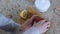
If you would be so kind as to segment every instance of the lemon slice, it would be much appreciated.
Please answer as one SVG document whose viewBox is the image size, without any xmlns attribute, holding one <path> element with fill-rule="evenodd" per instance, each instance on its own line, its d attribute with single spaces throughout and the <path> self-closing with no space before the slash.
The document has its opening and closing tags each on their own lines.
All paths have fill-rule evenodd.
<svg viewBox="0 0 60 34">
<path fill-rule="evenodd" d="M 24 10 L 20 12 L 20 17 L 24 19 L 28 18 L 27 17 L 27 10 Z"/>
</svg>

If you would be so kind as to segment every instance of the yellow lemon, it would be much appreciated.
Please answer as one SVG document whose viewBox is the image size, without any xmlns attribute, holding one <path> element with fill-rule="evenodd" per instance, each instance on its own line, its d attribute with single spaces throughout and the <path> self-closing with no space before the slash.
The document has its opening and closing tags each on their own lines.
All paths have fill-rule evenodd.
<svg viewBox="0 0 60 34">
<path fill-rule="evenodd" d="M 27 17 L 27 10 L 24 10 L 20 12 L 20 17 L 24 19 L 28 18 Z"/>
</svg>

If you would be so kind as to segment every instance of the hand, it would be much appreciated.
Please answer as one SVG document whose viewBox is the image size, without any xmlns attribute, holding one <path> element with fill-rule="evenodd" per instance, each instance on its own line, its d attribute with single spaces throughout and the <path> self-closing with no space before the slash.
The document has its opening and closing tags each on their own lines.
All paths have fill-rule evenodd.
<svg viewBox="0 0 60 34">
<path fill-rule="evenodd" d="M 50 22 L 46 20 L 43 20 L 39 22 L 34 24 L 33 27 L 37 28 L 40 32 L 41 34 L 46 32 L 50 26 Z"/>
<path fill-rule="evenodd" d="M 32 21 L 38 16 L 35 15 L 33 16 L 25 22 L 22 26 L 20 30 L 22 31 L 26 31 L 27 30 L 31 27 L 32 27 Z"/>
<path fill-rule="evenodd" d="M 32 25 L 32 21 L 40 16 L 35 16 L 37 15 L 33 16 L 25 22 L 22 26 L 21 30 L 24 31 L 28 30 L 29 28 L 33 27 L 37 28 L 40 32 L 41 33 L 43 33 L 47 31 L 48 29 L 46 28 L 50 27 L 50 22 L 46 20 L 41 19 L 39 22 L 33 24 L 35 25 L 31 26 Z"/>
</svg>

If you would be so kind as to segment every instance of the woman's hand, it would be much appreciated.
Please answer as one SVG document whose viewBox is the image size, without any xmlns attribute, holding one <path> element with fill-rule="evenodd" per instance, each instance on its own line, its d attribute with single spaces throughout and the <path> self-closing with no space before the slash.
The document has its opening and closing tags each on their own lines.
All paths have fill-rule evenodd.
<svg viewBox="0 0 60 34">
<path fill-rule="evenodd" d="M 33 16 L 24 23 L 20 29 L 21 31 L 25 31 L 32 27 L 32 21 L 38 16 L 34 15 L 36 16 Z"/>
<path fill-rule="evenodd" d="M 25 22 L 22 26 L 21 30 L 24 31 L 28 30 L 29 28 L 33 27 L 37 28 L 40 32 L 41 33 L 45 33 L 48 29 L 49 26 L 50 28 L 50 22 L 46 20 L 43 20 L 43 19 L 36 23 L 36 21 L 33 25 L 32 27 L 32 21 L 40 16 L 33 16 Z"/>
<path fill-rule="evenodd" d="M 41 20 L 43 21 L 39 21 L 39 22 L 34 24 L 33 27 L 37 28 L 40 32 L 41 34 L 46 32 L 50 26 L 50 22 L 46 20 Z"/>
</svg>

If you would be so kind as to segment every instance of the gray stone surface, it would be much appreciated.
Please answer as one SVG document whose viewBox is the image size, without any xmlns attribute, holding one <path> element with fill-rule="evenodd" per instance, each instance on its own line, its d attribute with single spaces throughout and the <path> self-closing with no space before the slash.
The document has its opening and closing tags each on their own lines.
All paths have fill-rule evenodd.
<svg viewBox="0 0 60 34">
<path fill-rule="evenodd" d="M 25 9 L 25 8 L 30 6 L 34 6 L 34 3 L 32 1 L 26 0 L 0 0 L 0 13 L 14 20 L 15 22 L 16 20 L 19 16 L 20 9 L 21 10 Z M 60 34 L 60 11 L 58 11 L 58 9 L 60 6 L 60 0 L 50 0 L 51 4 L 51 6 L 47 12 L 44 13 L 40 13 L 44 15 L 44 17 L 48 18 L 51 22 L 52 20 L 52 26 L 48 32 L 45 34 Z M 0 30 L 0 34 L 9 34 L 4 31 Z M 59 8 L 59 10 L 60 10 L 60 9 Z M 12 15 L 12 16 L 11 17 L 11 15 Z"/>
</svg>

